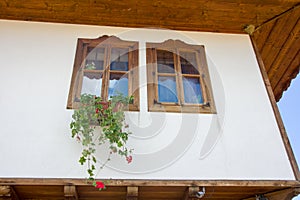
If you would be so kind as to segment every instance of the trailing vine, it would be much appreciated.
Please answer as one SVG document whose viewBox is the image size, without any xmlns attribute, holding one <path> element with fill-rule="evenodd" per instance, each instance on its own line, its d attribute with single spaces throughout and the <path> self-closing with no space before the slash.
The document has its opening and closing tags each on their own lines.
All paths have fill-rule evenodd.
<svg viewBox="0 0 300 200">
<path fill-rule="evenodd" d="M 132 160 L 132 156 L 130 155 L 133 149 L 129 149 L 126 145 L 130 133 L 128 130 L 128 124 L 125 123 L 125 118 L 124 111 L 128 108 L 129 104 L 133 101 L 133 97 L 126 97 L 120 94 L 111 97 L 108 101 L 104 101 L 99 97 L 88 94 L 82 94 L 80 100 L 80 107 L 74 111 L 70 125 L 73 139 L 74 138 L 84 147 L 78 162 L 82 165 L 87 164 L 87 172 L 90 180 L 94 180 L 96 174 L 95 173 L 98 160 L 96 156 L 97 151 L 100 145 L 107 144 L 109 145 L 109 154 L 107 160 L 101 163 L 100 169 L 104 167 L 106 163 L 110 160 L 111 154 L 116 153 L 125 158 L 129 164 Z"/>
</svg>

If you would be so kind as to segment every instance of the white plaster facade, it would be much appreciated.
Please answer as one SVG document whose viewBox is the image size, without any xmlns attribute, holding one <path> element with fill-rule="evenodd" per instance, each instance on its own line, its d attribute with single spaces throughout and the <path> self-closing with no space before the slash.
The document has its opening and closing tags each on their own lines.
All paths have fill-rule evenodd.
<svg viewBox="0 0 300 200">
<path fill-rule="evenodd" d="M 140 112 L 127 113 L 127 118 L 133 133 L 130 139 L 130 146 L 134 148 L 133 162 L 129 166 L 123 159 L 113 158 L 106 168 L 100 171 L 97 177 L 101 178 L 132 179 L 148 179 L 217 180 L 221 179 L 234 180 L 295 180 L 263 81 L 249 37 L 244 35 L 191 32 L 183 32 L 153 29 L 137 29 L 26 22 L 8 21 L 0 20 L 0 123 L 0 177 L 53 178 L 86 178 L 85 168 L 77 163 L 82 147 L 71 138 L 69 125 L 73 111 L 66 109 L 77 38 L 96 38 L 103 35 L 114 35 L 124 40 L 139 41 L 140 105 Z M 145 42 L 162 42 L 168 39 L 179 39 L 190 44 L 201 44 L 205 46 L 217 114 L 151 113 L 147 111 L 146 64 Z"/>
</svg>

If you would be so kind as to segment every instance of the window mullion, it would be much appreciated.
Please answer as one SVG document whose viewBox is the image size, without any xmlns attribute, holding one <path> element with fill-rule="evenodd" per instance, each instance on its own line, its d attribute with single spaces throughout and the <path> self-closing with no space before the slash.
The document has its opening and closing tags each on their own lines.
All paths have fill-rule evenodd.
<svg viewBox="0 0 300 200">
<path fill-rule="evenodd" d="M 155 90 L 153 91 L 155 92 L 154 95 L 154 101 L 158 102 L 158 98 L 159 100 L 158 95 L 158 71 L 157 56 L 157 52 L 158 51 L 154 50 L 152 56 L 154 62 L 153 63 L 154 67 L 153 65 L 152 77 L 153 75 L 153 82 Z"/>
<path fill-rule="evenodd" d="M 102 81 L 102 85 L 101 94 L 103 100 L 108 100 L 108 92 L 109 82 L 110 66 L 110 62 L 111 46 L 109 45 L 108 44 L 105 48 L 104 65 Z"/>
<path fill-rule="evenodd" d="M 135 73 L 133 67 L 136 64 L 132 62 L 134 61 L 133 57 L 134 55 L 132 50 L 130 46 L 128 49 L 128 71 L 125 73 L 127 73 L 128 81 L 128 94 L 129 96 L 133 95 L 133 88 L 135 80 L 134 75 L 135 77 Z"/>
<path fill-rule="evenodd" d="M 200 75 L 199 80 L 200 78 L 200 85 L 202 92 L 203 102 L 205 105 L 208 101 L 207 93 L 206 88 L 205 82 L 204 80 L 205 72 L 203 70 L 203 66 L 204 64 L 200 61 L 203 59 L 200 59 L 201 55 L 201 50 L 199 54 L 199 51 L 196 52 L 196 57 L 197 65 Z"/>
<path fill-rule="evenodd" d="M 182 77 L 180 61 L 180 57 L 179 50 L 177 49 L 175 49 L 174 54 L 174 64 L 176 75 L 176 85 L 177 89 L 178 103 L 179 105 L 183 105 L 184 103 L 184 94 L 182 84 Z"/>
<path fill-rule="evenodd" d="M 86 58 L 87 57 L 83 56 L 87 54 L 87 50 L 89 45 L 85 44 L 84 45 L 83 52 L 81 60 L 80 67 L 78 68 L 79 72 L 78 74 L 79 74 L 78 78 L 79 78 L 78 82 L 78 86 L 76 87 L 77 89 L 76 88 L 75 100 L 78 100 L 80 98 L 81 94 L 82 86 L 83 82 L 84 70 L 86 63 Z"/>
</svg>

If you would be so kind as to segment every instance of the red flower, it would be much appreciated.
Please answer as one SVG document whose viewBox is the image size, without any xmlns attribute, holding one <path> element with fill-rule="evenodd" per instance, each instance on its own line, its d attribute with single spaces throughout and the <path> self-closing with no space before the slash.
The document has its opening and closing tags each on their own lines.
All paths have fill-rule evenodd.
<svg viewBox="0 0 300 200">
<path fill-rule="evenodd" d="M 105 184 L 103 182 L 99 181 L 98 181 L 94 183 L 94 185 L 96 188 L 102 190 L 100 189 L 105 189 Z"/>
<path fill-rule="evenodd" d="M 128 164 L 132 162 L 132 156 L 131 155 L 126 157 L 126 162 L 127 160 Z"/>
<path fill-rule="evenodd" d="M 99 109 L 97 107 L 95 111 L 98 115 L 99 112 Z"/>
</svg>

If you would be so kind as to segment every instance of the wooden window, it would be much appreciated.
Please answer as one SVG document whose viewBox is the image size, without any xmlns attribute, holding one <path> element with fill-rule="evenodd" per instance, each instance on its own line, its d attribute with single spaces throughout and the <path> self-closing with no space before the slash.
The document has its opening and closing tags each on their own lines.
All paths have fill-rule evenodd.
<svg viewBox="0 0 300 200">
<path fill-rule="evenodd" d="M 134 101 L 129 107 L 130 110 L 139 110 L 138 71 L 138 42 L 126 41 L 120 40 L 119 38 L 112 36 L 103 36 L 96 39 L 78 39 L 71 83 L 68 100 L 67 108 L 75 108 L 79 105 L 81 93 L 91 94 L 100 97 L 104 100 L 108 100 L 109 97 L 120 93 L 127 96 L 132 95 L 134 96 Z"/>
<path fill-rule="evenodd" d="M 148 110 L 151 111 L 183 112 L 198 113 L 216 113 L 213 99 L 205 53 L 203 45 L 190 45 L 178 40 L 169 40 L 162 43 L 147 43 L 147 78 L 148 100 Z"/>
</svg>

